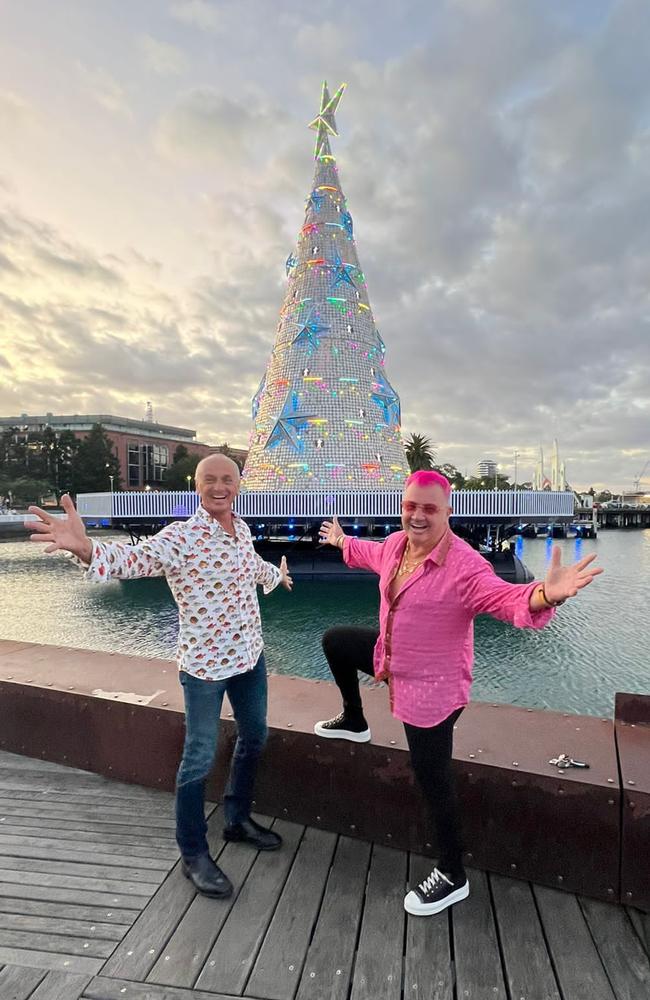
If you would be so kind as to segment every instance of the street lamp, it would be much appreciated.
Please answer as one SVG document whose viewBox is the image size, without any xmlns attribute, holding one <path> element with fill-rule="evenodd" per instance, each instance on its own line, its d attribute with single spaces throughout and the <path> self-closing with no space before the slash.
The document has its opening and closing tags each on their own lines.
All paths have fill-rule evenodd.
<svg viewBox="0 0 650 1000">
<path fill-rule="evenodd" d="M 518 465 L 517 463 L 519 454 L 520 454 L 518 450 L 514 450 L 514 490 L 517 491 L 517 473 Z"/>
<path fill-rule="evenodd" d="M 110 490 L 112 494 L 114 491 L 114 475 L 109 475 L 110 485 Z"/>
<path fill-rule="evenodd" d="M 498 468 L 499 468 L 498 464 L 495 464 L 494 483 L 494 490 L 496 491 L 498 488 Z"/>
<path fill-rule="evenodd" d="M 191 483 L 192 477 L 189 473 L 186 477 L 187 487 L 188 493 L 191 489 Z"/>
</svg>

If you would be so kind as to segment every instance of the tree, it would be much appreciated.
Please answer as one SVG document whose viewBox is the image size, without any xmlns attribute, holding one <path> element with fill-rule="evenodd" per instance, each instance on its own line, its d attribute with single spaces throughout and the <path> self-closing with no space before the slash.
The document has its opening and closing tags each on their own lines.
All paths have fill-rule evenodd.
<svg viewBox="0 0 650 1000">
<path fill-rule="evenodd" d="M 608 490 L 603 490 L 596 494 L 595 498 L 595 502 L 601 503 L 610 502 L 612 499 L 612 493 Z"/>
<path fill-rule="evenodd" d="M 455 489 L 465 489 L 465 478 L 462 473 L 458 470 L 456 466 L 450 463 L 445 463 L 439 466 L 435 466 L 435 471 L 437 471 L 446 477 Z"/>
<path fill-rule="evenodd" d="M 121 482 L 119 461 L 113 450 L 113 444 L 101 424 L 95 424 L 86 438 L 79 445 L 72 462 L 72 478 L 75 493 L 96 492 L 107 492 L 110 488 L 112 475 L 114 488 L 118 489 Z"/>
<path fill-rule="evenodd" d="M 186 478 L 190 475 L 192 482 L 195 477 L 196 466 L 200 460 L 201 456 L 195 453 L 189 453 L 177 460 L 166 470 L 164 478 L 164 486 L 166 489 L 175 490 L 187 489 L 188 483 Z"/>
<path fill-rule="evenodd" d="M 512 488 L 508 478 L 497 473 L 496 478 L 495 476 L 483 477 L 471 477 L 466 480 L 464 488 L 468 490 L 491 490 L 495 489 L 502 490 L 507 490 Z"/>
<path fill-rule="evenodd" d="M 173 455 L 172 464 L 179 462 L 181 459 L 186 458 L 189 454 L 187 447 L 183 444 L 179 444 L 176 448 Z"/>
<path fill-rule="evenodd" d="M 432 470 L 435 462 L 435 451 L 428 438 L 418 434 L 412 434 L 405 444 L 406 456 L 409 467 L 411 472 L 422 470 Z"/>
</svg>

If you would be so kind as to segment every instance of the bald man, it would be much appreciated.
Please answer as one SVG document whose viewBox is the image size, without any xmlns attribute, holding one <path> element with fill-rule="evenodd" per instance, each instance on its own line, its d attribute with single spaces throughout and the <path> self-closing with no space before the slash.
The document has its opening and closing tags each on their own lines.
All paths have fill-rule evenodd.
<svg viewBox="0 0 650 1000">
<path fill-rule="evenodd" d="M 57 519 L 36 506 L 28 509 L 40 519 L 34 522 L 32 540 L 48 543 L 47 552 L 63 550 L 74 554 L 86 568 L 86 577 L 93 581 L 165 576 L 179 609 L 178 663 L 184 695 L 186 724 L 185 743 L 176 781 L 176 832 L 184 873 L 200 893 L 213 897 L 230 896 L 234 887 L 210 856 L 206 836 L 204 785 L 215 760 L 223 695 L 227 693 L 239 731 L 224 800 L 224 840 L 244 842 L 258 850 L 273 850 L 281 847 L 280 835 L 257 824 L 250 816 L 257 765 L 266 740 L 267 683 L 257 586 L 268 593 L 280 584 L 291 591 L 292 583 L 284 556 L 279 569 L 256 554 L 247 524 L 231 509 L 240 487 L 239 466 L 223 454 L 213 454 L 200 461 L 194 477 L 201 502 L 197 512 L 185 522 L 170 523 L 154 536 L 136 545 L 90 539 L 69 495 L 61 498 L 68 519 Z"/>
</svg>

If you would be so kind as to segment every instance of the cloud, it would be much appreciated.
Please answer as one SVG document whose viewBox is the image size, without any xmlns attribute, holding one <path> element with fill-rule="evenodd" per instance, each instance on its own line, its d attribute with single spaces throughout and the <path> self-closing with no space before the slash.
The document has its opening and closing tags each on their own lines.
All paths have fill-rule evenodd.
<svg viewBox="0 0 650 1000">
<path fill-rule="evenodd" d="M 188 25 L 193 26 L 205 31 L 212 32 L 218 30 L 221 20 L 218 8 L 216 3 L 212 3 L 207 0 L 179 0 L 170 6 L 170 13 L 173 18 Z"/>
<path fill-rule="evenodd" d="M 78 61 L 77 71 L 91 99 L 105 110 L 114 115 L 129 117 L 133 114 L 124 89 L 105 69 L 99 67 L 90 67 Z"/>
<path fill-rule="evenodd" d="M 181 75 L 187 69 L 188 61 L 184 52 L 178 47 L 154 38 L 149 35 L 143 35 L 139 41 L 139 45 L 145 65 L 153 72 L 161 76 L 174 76 Z"/>
<path fill-rule="evenodd" d="M 426 433 L 438 446 L 439 458 L 471 471 L 478 457 L 491 456 L 509 467 L 517 450 L 520 478 L 530 478 L 538 446 L 557 437 L 573 483 L 629 485 L 648 449 L 649 403 L 650 143 L 650 18 L 639 0 L 558 6 L 530 0 L 442 0 L 438 5 L 366 3 L 340 11 L 327 3 L 315 13 L 294 2 L 279 11 L 254 0 L 247 6 L 179 1 L 170 6 L 171 17 L 206 34 L 180 31 L 183 49 L 157 41 L 166 27 L 155 23 L 135 54 L 152 72 L 173 74 L 186 60 L 190 88 L 143 107 L 154 125 L 136 146 L 121 149 L 137 214 L 153 219 L 148 187 L 156 188 L 156 237 L 117 247 L 115 235 L 83 236 L 72 195 L 68 226 L 48 227 L 32 213 L 0 213 L 0 264 L 4 297 L 0 299 L 15 373 L 1 384 L 0 406 L 18 413 L 47 396 L 64 409 L 89 407 L 141 415 L 143 401 L 153 397 L 159 419 L 195 425 L 203 438 L 244 444 L 250 428 L 250 398 L 268 361 L 285 289 L 283 261 L 295 243 L 312 177 L 311 140 L 304 127 L 318 98 L 321 70 L 334 87 L 344 77 L 350 85 L 337 115 L 341 138 L 333 140 L 375 318 L 387 345 L 387 374 L 402 397 L 404 431 Z M 106 70 L 87 74 L 88 89 L 115 114 L 128 112 L 129 65 L 106 56 Z M 216 32 L 229 42 L 213 72 L 202 74 L 201 53 L 213 55 Z M 23 179 L 16 169 L 6 195 L 15 201 Z M 5 100 L 5 114 L 24 115 L 30 111 Z"/>
</svg>

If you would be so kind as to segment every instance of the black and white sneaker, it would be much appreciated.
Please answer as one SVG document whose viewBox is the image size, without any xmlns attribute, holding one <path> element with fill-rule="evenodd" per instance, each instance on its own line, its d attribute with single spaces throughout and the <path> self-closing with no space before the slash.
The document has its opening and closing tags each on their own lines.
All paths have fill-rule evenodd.
<svg viewBox="0 0 650 1000">
<path fill-rule="evenodd" d="M 345 739 L 357 743 L 368 742 L 371 738 L 370 730 L 367 726 L 365 719 L 358 723 L 351 721 L 346 717 L 345 712 L 332 719 L 317 722 L 314 727 L 314 731 L 316 735 L 327 738 L 334 738 Z"/>
<path fill-rule="evenodd" d="M 404 908 L 409 914 L 421 916 L 432 915 L 440 912 L 450 906 L 468 897 L 469 893 L 469 884 L 466 878 L 461 882 L 453 882 L 436 867 L 431 874 L 421 883 L 407 894 L 404 900 Z"/>
</svg>

